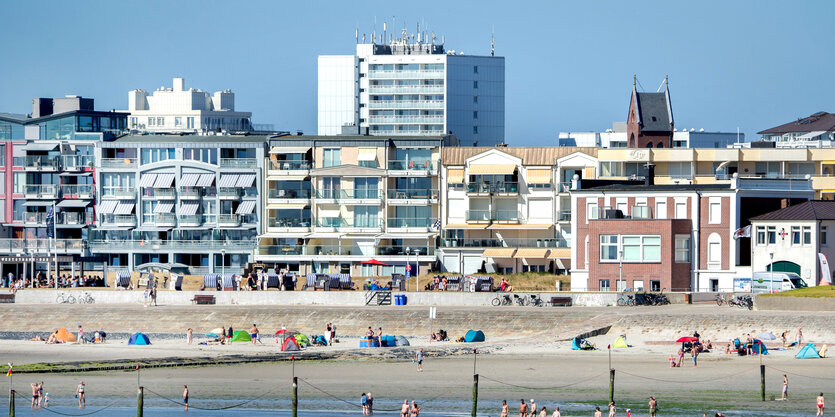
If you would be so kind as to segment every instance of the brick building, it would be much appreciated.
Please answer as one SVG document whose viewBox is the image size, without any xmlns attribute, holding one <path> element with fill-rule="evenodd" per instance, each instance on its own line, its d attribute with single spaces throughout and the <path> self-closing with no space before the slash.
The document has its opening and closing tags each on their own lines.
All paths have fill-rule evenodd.
<svg viewBox="0 0 835 417">
<path fill-rule="evenodd" d="M 664 92 L 653 93 L 643 92 L 637 92 L 636 81 L 633 77 L 633 87 L 627 119 L 627 148 L 669 148 L 673 145 L 672 141 L 674 128 L 674 122 L 668 85 L 665 77 Z"/>
</svg>

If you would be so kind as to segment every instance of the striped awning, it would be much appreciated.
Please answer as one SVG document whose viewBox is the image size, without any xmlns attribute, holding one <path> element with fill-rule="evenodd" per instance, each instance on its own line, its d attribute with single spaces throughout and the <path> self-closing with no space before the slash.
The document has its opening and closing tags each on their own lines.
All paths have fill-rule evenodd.
<svg viewBox="0 0 835 417">
<path fill-rule="evenodd" d="M 452 184 L 458 184 L 463 183 L 464 176 L 464 172 L 463 168 L 449 168 L 447 174 L 447 183 Z"/>
<path fill-rule="evenodd" d="M 179 186 L 182 187 L 191 187 L 196 185 L 199 178 L 200 178 L 200 174 L 184 174 L 181 178 L 179 182 Z"/>
<path fill-rule="evenodd" d="M 170 173 L 164 173 L 158 175 L 156 180 L 154 184 L 154 188 L 170 188 L 172 185 L 176 174 Z"/>
<path fill-rule="evenodd" d="M 519 248 L 514 256 L 516 258 L 531 258 L 544 259 L 548 253 L 549 250 L 546 248 Z"/>
<path fill-rule="evenodd" d="M 255 207 L 256 201 L 252 200 L 246 200 L 248 201 L 243 201 L 238 207 L 236 211 L 236 214 L 252 214 L 253 212 Z"/>
<path fill-rule="evenodd" d="M 468 174 L 473 175 L 489 175 L 493 174 L 498 175 L 508 175 L 513 174 L 516 169 L 516 165 L 512 164 L 478 164 L 476 165 L 470 165 L 468 170 Z"/>
<path fill-rule="evenodd" d="M 130 214 L 133 210 L 135 203 L 132 201 L 119 201 L 119 203 L 116 207 L 113 212 L 115 214 Z"/>
<path fill-rule="evenodd" d="M 118 200 L 104 200 L 98 205 L 98 209 L 99 213 L 104 214 L 112 214 L 118 204 Z"/>
<path fill-rule="evenodd" d="M 229 188 L 235 187 L 238 181 L 239 175 L 230 174 L 226 174 L 221 176 L 218 183 L 218 187 Z"/>
<path fill-rule="evenodd" d="M 195 215 L 199 206 L 199 202 L 195 201 L 184 201 L 181 205 L 179 211 L 179 215 Z"/>
<path fill-rule="evenodd" d="M 527 176 L 526 180 L 528 184 L 547 184 L 551 182 L 551 169 L 527 169 Z"/>
<path fill-rule="evenodd" d="M 213 174 L 200 174 L 199 178 L 196 184 L 198 186 L 202 187 L 206 187 L 211 186 L 215 179 L 215 175 Z"/>
<path fill-rule="evenodd" d="M 153 213 L 171 213 L 171 210 L 172 212 L 174 206 L 174 202 L 170 202 L 165 201 L 161 202 L 158 202 L 154 208 Z"/>
<path fill-rule="evenodd" d="M 502 258 L 512 258 L 517 248 L 489 248 L 484 250 L 482 254 L 483 257 Z"/>
<path fill-rule="evenodd" d="M 255 174 L 242 174 L 244 175 L 240 175 L 236 183 L 236 187 L 243 188 L 252 187 L 256 177 Z"/>
<path fill-rule="evenodd" d="M 487 224 L 448 224 L 443 228 L 446 229 L 459 229 L 478 230 L 482 230 L 487 228 Z"/>
<path fill-rule="evenodd" d="M 141 177 L 139 184 L 139 188 L 140 187 L 150 188 L 153 187 L 155 182 L 157 178 L 157 174 L 146 174 Z"/>
<path fill-rule="evenodd" d="M 571 248 L 554 248 L 550 250 L 549 259 L 571 259 Z"/>
<path fill-rule="evenodd" d="M 529 230 L 545 230 L 554 226 L 551 224 L 492 224 L 487 228 L 492 230 L 499 229 L 506 229 Z"/>
</svg>

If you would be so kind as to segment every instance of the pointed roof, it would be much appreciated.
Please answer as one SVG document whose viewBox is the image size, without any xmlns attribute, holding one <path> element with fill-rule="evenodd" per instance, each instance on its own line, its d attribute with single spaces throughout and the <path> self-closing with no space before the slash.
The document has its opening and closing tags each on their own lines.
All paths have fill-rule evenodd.
<svg viewBox="0 0 835 417">
<path fill-rule="evenodd" d="M 831 200 L 810 200 L 797 205 L 791 206 L 764 214 L 750 219 L 751 220 L 835 220 L 835 201 Z"/>
<path fill-rule="evenodd" d="M 638 92 L 635 84 L 633 81 L 633 96 L 637 109 L 637 122 L 642 126 L 642 130 L 654 132 L 672 132 L 674 126 L 674 122 L 668 85 L 665 78 L 665 88 L 664 92 L 649 93 L 650 92 Z"/>
</svg>

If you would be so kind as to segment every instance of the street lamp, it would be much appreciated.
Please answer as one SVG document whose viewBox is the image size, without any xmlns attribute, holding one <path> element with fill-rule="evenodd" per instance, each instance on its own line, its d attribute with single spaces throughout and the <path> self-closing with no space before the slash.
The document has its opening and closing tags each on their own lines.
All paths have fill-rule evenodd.
<svg viewBox="0 0 835 417">
<path fill-rule="evenodd" d="M 774 251 L 772 250 L 773 251 L 769 251 L 770 263 L 770 282 L 768 287 L 770 292 L 773 285 L 773 277 L 774 261 L 773 263 L 774 255 Z M 753 292 L 753 282 L 751 291 Z"/>
<path fill-rule="evenodd" d="M 221 249 L 222 259 L 222 273 L 221 278 L 222 280 L 225 275 L 225 256 L 226 252 L 225 248 L 223 249 Z"/>
<path fill-rule="evenodd" d="M 420 250 L 418 249 L 414 249 L 416 264 L 415 278 L 416 284 L 416 292 L 419 291 L 418 272 L 419 274 L 419 258 Z"/>
<path fill-rule="evenodd" d="M 620 284 L 622 281 L 622 268 L 623 254 L 623 250 L 619 250 L 618 254 L 619 268 L 619 277 L 617 286 L 616 290 L 620 292 Z"/>
</svg>

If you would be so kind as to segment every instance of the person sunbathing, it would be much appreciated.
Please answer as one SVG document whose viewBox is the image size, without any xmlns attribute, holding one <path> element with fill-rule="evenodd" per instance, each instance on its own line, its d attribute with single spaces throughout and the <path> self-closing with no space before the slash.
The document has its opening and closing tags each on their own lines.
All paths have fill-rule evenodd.
<svg viewBox="0 0 835 417">
<path fill-rule="evenodd" d="M 44 339 L 39 335 L 38 335 L 35 337 L 28 340 L 32 341 L 44 341 Z"/>
</svg>

